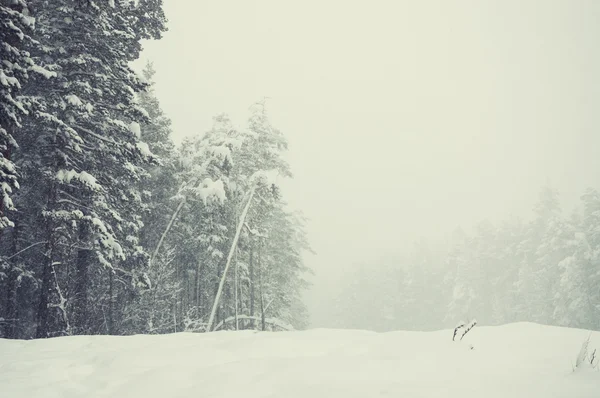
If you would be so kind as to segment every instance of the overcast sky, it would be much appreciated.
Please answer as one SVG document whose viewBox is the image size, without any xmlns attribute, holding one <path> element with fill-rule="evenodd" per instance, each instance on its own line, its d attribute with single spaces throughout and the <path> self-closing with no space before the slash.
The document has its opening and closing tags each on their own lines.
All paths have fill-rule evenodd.
<svg viewBox="0 0 600 398">
<path fill-rule="evenodd" d="M 526 215 L 536 199 L 540 187 L 547 183 L 559 189 L 565 202 L 573 204 L 586 186 L 600 187 L 600 60 L 598 42 L 600 35 L 600 0 L 401 1 L 253 0 L 164 0 L 170 29 L 160 41 L 146 43 L 142 61 L 153 60 L 156 71 L 156 91 L 164 111 L 173 120 L 174 140 L 209 129 L 213 115 L 224 111 L 243 125 L 249 105 L 266 95 L 272 122 L 290 139 L 288 158 L 296 176 L 284 189 L 291 204 L 310 217 L 309 237 L 318 255 L 307 260 L 318 274 L 309 300 L 315 326 L 326 325 L 327 285 L 355 261 L 367 262 L 384 253 L 397 251 L 423 236 L 442 236 L 460 225 L 467 227 L 485 218 L 500 220 L 511 214 Z"/>
</svg>

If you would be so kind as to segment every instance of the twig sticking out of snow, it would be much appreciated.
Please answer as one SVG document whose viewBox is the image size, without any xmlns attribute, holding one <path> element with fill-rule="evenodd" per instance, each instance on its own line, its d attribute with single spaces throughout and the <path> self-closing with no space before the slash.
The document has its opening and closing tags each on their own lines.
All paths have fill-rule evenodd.
<svg viewBox="0 0 600 398">
<path fill-rule="evenodd" d="M 465 324 L 464 322 L 461 322 L 455 327 L 453 336 L 452 340 L 455 341 L 455 339 L 459 330 L 463 328 L 464 328 Z"/>
<path fill-rule="evenodd" d="M 594 369 L 598 366 L 598 363 L 596 355 L 596 348 L 589 355 L 589 346 L 591 335 L 583 342 L 576 360 L 574 371 L 575 371 L 584 367 L 590 367 Z"/>
<path fill-rule="evenodd" d="M 461 322 L 455 327 L 453 335 L 453 340 L 454 342 L 456 338 L 460 333 L 460 340 L 462 340 L 467 333 L 478 323 L 475 319 L 473 320 L 467 324 L 465 322 Z"/>
<path fill-rule="evenodd" d="M 477 324 L 477 322 L 476 320 L 472 320 L 466 328 L 461 336 L 460 340 L 462 340 L 465 335 Z"/>
<path fill-rule="evenodd" d="M 590 340 L 590 336 L 588 336 L 588 338 L 583 342 L 576 360 L 575 368 L 580 368 L 581 366 L 585 361 L 588 355 L 588 348 Z"/>
</svg>

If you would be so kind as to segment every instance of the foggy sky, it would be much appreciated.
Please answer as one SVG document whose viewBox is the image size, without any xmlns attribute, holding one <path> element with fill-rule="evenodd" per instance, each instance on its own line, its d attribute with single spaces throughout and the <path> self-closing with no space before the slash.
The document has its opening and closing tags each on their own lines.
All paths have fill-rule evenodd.
<svg viewBox="0 0 600 398">
<path fill-rule="evenodd" d="M 243 125 L 250 105 L 266 95 L 272 122 L 290 139 L 288 158 L 296 177 L 285 185 L 285 193 L 291 205 L 302 210 L 311 220 L 307 233 L 318 256 L 307 256 L 308 263 L 317 273 L 309 300 L 315 326 L 327 325 L 328 287 L 348 267 L 409 246 L 417 238 L 443 236 L 460 225 L 466 228 L 486 218 L 496 222 L 513 214 L 527 216 L 542 185 L 549 184 L 560 190 L 564 203 L 572 205 L 587 186 L 600 187 L 600 151 L 598 135 L 600 124 L 600 61 L 598 46 L 600 35 L 600 2 L 592 0 L 486 1 L 349 1 L 306 0 L 299 2 L 277 0 L 233 1 L 164 0 L 170 29 L 160 41 L 147 43 L 139 66 L 149 58 L 156 68 L 156 92 L 164 110 L 173 122 L 174 140 L 209 129 L 213 115 L 225 111 Z"/>
</svg>

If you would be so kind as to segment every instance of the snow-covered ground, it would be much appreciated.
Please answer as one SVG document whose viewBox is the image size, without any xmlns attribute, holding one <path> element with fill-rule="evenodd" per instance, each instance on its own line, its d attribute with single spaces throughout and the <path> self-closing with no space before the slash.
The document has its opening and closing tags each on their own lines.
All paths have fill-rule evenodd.
<svg viewBox="0 0 600 398">
<path fill-rule="evenodd" d="M 9 398 L 96 397 L 127 398 L 208 397 L 275 397 L 279 398 L 354 397 L 430 397 L 575 398 L 600 398 L 600 371 L 589 369 L 572 372 L 581 343 L 590 335 L 589 331 L 521 323 L 495 327 L 474 327 L 459 344 L 451 341 L 452 331 L 430 332 L 393 332 L 381 334 L 363 331 L 321 329 L 286 333 L 227 332 L 123 337 L 82 336 L 30 341 L 0 340 L 0 396 Z M 600 347 L 600 333 L 591 333 L 591 348 Z"/>
</svg>

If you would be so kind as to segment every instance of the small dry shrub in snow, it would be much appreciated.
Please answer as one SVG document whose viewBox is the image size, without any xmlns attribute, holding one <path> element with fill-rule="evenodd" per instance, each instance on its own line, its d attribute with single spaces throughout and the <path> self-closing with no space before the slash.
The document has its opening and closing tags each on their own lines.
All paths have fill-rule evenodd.
<svg viewBox="0 0 600 398">
<path fill-rule="evenodd" d="M 459 324 L 455 327 L 453 337 L 453 341 L 456 341 L 457 336 L 461 336 L 459 340 L 462 340 L 467 333 L 477 324 L 477 322 L 474 318 L 472 321 L 467 324 L 467 323 L 463 322 L 459 322 Z"/>
<path fill-rule="evenodd" d="M 595 348 L 590 354 L 589 342 L 590 344 L 590 335 L 588 338 L 583 342 L 576 360 L 575 367 L 574 371 L 584 368 L 591 368 L 595 369 L 598 368 L 598 361 L 597 352 Z"/>
<path fill-rule="evenodd" d="M 457 341 L 458 336 L 459 337 L 458 341 L 462 341 L 462 340 L 467 333 L 477 324 L 477 322 L 474 318 L 471 322 L 467 323 L 466 323 L 462 321 L 458 323 L 458 324 L 454 329 L 452 341 Z M 473 351 L 474 348 L 472 344 L 469 344 L 469 349 Z"/>
</svg>

